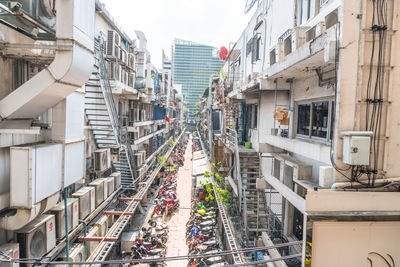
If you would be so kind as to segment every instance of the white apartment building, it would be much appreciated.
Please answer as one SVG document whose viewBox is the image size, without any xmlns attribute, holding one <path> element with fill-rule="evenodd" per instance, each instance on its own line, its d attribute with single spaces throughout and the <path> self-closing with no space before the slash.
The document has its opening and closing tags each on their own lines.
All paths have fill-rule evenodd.
<svg viewBox="0 0 400 267">
<path fill-rule="evenodd" d="M 239 39 L 231 48 L 218 85 L 214 85 L 217 96 L 209 107 L 222 111 L 222 134 L 214 134 L 213 149 L 217 150 L 223 144 L 231 150 L 223 150 L 231 156 L 230 184 L 241 208 L 242 222 L 250 239 L 260 237 L 265 244 L 303 240 L 303 246 L 277 251 L 282 255 L 302 253 L 301 266 L 365 266 L 369 257 L 374 264 L 380 264 L 373 251 L 399 262 L 400 251 L 394 244 L 400 230 L 399 209 L 395 204 L 400 196 L 397 185 L 400 170 L 394 162 L 399 152 L 395 149 L 400 139 L 394 134 L 397 122 L 394 112 L 400 104 L 393 91 L 397 84 L 399 56 L 395 49 L 399 37 L 397 33 L 399 6 L 396 1 L 287 0 L 283 1 L 266 0 L 261 2 Z M 221 92 L 226 91 L 224 107 L 221 103 Z M 235 138 L 239 146 L 235 147 Z"/>
</svg>

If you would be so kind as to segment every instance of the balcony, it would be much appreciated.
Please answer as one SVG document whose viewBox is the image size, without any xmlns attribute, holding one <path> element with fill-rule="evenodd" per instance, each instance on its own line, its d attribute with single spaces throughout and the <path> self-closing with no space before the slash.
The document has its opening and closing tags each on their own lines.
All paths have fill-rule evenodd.
<svg viewBox="0 0 400 267">
<path fill-rule="evenodd" d="M 138 94 L 138 90 L 134 89 L 134 88 L 123 83 L 117 80 L 110 80 L 110 85 L 112 89 L 113 94 L 131 94 L 136 95 Z"/>
<path fill-rule="evenodd" d="M 287 53 L 284 53 L 280 60 L 273 64 L 263 72 L 263 76 L 269 79 L 284 78 L 282 79 L 301 78 L 307 77 L 315 75 L 315 69 L 322 68 L 334 65 L 336 42 L 336 37 L 338 24 L 336 24 L 317 37 L 307 42 L 296 49 Z"/>
<path fill-rule="evenodd" d="M 137 139 L 134 141 L 134 145 L 137 145 L 142 143 L 150 139 L 151 137 L 156 136 L 162 133 L 165 133 L 163 132 L 167 129 L 162 129 L 157 131 L 141 137 Z"/>
</svg>

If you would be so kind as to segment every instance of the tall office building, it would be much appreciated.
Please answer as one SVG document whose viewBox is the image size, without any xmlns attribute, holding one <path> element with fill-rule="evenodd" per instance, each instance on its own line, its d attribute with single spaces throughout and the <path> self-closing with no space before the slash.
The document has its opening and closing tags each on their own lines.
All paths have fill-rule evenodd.
<svg viewBox="0 0 400 267">
<path fill-rule="evenodd" d="M 196 108 L 196 102 L 199 102 L 200 97 L 209 84 L 211 75 L 214 74 L 220 70 L 224 63 L 219 57 L 217 48 L 192 42 L 179 39 L 175 39 L 173 53 L 173 72 L 174 84 L 182 84 L 182 93 L 187 103 L 188 113 L 188 118 L 192 120 L 195 116 Z"/>
</svg>

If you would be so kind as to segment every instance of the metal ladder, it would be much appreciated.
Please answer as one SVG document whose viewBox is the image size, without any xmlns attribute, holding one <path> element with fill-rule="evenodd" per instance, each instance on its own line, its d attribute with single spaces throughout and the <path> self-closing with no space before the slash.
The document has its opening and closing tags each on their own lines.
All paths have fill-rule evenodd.
<svg viewBox="0 0 400 267">
<path fill-rule="evenodd" d="M 114 100 L 103 53 L 104 49 L 104 42 L 100 39 L 95 38 L 95 50 L 96 54 L 94 70 L 90 78 L 86 84 L 85 97 L 85 112 L 87 120 L 91 128 L 97 147 L 104 148 L 115 146 L 119 147 L 120 161 L 113 163 L 117 170 L 121 172 L 121 183 L 125 188 L 134 186 L 134 172 L 132 166 L 133 152 L 126 137 L 124 143 L 121 142 L 121 135 L 122 131 L 116 106 Z"/>
<path fill-rule="evenodd" d="M 267 206 L 265 192 L 256 189 L 256 180 L 261 177 L 260 172 L 260 159 L 258 153 L 240 152 L 240 160 L 241 176 L 243 184 L 243 194 L 242 209 L 243 219 L 246 223 L 246 230 L 249 238 L 257 238 L 263 231 L 267 231 Z"/>
<path fill-rule="evenodd" d="M 213 183 L 213 188 L 215 196 L 216 201 L 218 206 L 219 213 L 224 229 L 225 229 L 226 239 L 229 244 L 230 248 L 230 250 L 235 251 L 239 250 L 238 249 L 232 229 L 227 216 L 225 207 L 220 199 L 220 197 L 221 197 L 217 191 L 217 189 L 214 182 Z M 239 264 L 243 263 L 241 256 L 239 253 L 232 254 L 234 264 Z"/>
</svg>

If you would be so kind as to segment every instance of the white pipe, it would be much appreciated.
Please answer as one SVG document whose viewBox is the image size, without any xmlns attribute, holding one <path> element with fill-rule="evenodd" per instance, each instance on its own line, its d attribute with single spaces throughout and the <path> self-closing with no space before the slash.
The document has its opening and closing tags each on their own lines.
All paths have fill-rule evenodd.
<svg viewBox="0 0 400 267">
<path fill-rule="evenodd" d="M 11 216 L 6 215 L 0 218 L 0 228 L 12 231 L 18 230 L 36 218 L 36 217 L 52 208 L 57 204 L 59 197 L 59 192 L 51 196 L 46 199 L 35 205 L 30 209 L 17 209 L 16 213 Z"/>
<path fill-rule="evenodd" d="M 0 210 L 2 210 L 9 207 L 10 203 L 10 193 L 8 192 L 6 193 L 0 194 Z"/>
<path fill-rule="evenodd" d="M 56 8 L 57 12 L 56 21 L 56 30 L 57 44 L 69 45 L 71 49 L 57 51 L 54 61 L 50 65 L 0 101 L 0 117 L 3 119 L 35 118 L 55 105 L 67 96 L 85 83 L 90 76 L 93 68 L 94 58 L 93 53 L 95 4 L 94 0 L 61 0 L 56 2 Z"/>
<path fill-rule="evenodd" d="M 357 185 L 361 185 L 361 184 L 355 181 L 353 182 L 342 182 L 334 183 L 331 188 L 332 189 L 338 189 L 351 186 Z M 381 184 L 386 183 L 399 182 L 400 180 L 400 178 L 386 178 L 384 179 L 379 179 L 375 180 L 375 184 Z M 360 182 L 368 183 L 367 182 L 369 181 L 365 180 L 360 180 Z"/>
</svg>

